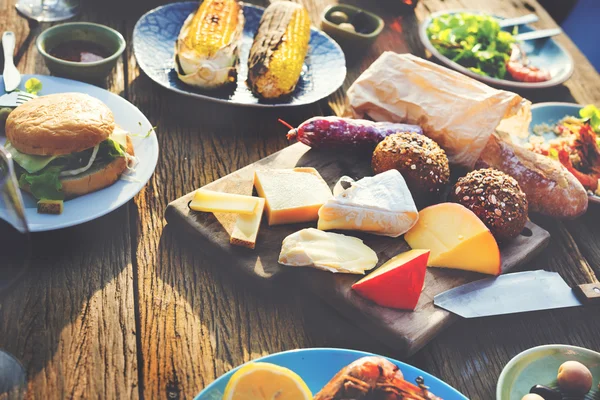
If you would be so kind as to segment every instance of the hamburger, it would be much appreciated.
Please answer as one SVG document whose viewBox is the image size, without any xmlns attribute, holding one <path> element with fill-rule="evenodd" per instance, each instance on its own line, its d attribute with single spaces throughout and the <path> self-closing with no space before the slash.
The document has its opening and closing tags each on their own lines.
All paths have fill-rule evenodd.
<svg viewBox="0 0 600 400">
<path fill-rule="evenodd" d="M 86 94 L 76 93 L 64 93 L 38 97 L 14 109 L 7 118 L 5 129 L 6 139 L 5 148 L 11 154 L 16 167 L 20 188 L 30 193 L 38 200 L 60 201 L 83 195 L 109 186 L 116 182 L 129 166 L 134 157 L 134 149 L 127 132 L 116 126 L 112 112 L 103 102 Z"/>
</svg>

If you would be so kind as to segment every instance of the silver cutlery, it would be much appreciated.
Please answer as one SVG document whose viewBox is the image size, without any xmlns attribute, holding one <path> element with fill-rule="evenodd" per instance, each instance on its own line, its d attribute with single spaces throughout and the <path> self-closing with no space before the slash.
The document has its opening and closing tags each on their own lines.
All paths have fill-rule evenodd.
<svg viewBox="0 0 600 400">
<path fill-rule="evenodd" d="M 449 311 L 466 318 L 471 318 L 562 308 L 581 306 L 590 303 L 596 303 L 600 301 L 600 283 L 585 284 L 570 288 L 558 273 L 540 270 L 506 274 L 469 283 L 434 296 L 434 304 Z"/>
<path fill-rule="evenodd" d="M 6 92 L 11 92 L 17 88 L 21 81 L 21 76 L 15 65 L 14 66 L 13 56 L 16 41 L 14 32 L 6 31 L 2 37 L 2 43 L 4 55 L 4 63 L 3 78 Z"/>
<path fill-rule="evenodd" d="M 13 160 L 11 154 L 0 145 L 0 219 L 4 220 L 10 224 L 21 233 L 28 233 L 28 227 L 25 215 L 25 208 L 14 170 Z"/>
<path fill-rule="evenodd" d="M 501 28 L 511 27 L 512 26 L 523 25 L 536 22 L 540 19 L 536 14 L 528 14 L 526 15 L 514 18 L 508 18 L 498 21 Z"/>
<path fill-rule="evenodd" d="M 20 91 L 14 91 L 0 96 L 0 108 L 14 108 L 38 96 L 26 92 Z"/>
<path fill-rule="evenodd" d="M 518 41 L 526 41 L 547 38 L 561 34 L 563 31 L 559 28 L 554 28 L 550 29 L 538 30 L 535 31 L 527 32 L 515 35 L 514 38 Z"/>
</svg>

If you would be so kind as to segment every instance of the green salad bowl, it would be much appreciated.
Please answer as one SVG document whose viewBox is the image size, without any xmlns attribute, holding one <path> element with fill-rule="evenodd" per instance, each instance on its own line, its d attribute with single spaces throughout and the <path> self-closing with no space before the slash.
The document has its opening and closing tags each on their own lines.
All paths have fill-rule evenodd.
<svg viewBox="0 0 600 400">
<path fill-rule="evenodd" d="M 79 80 L 88 81 L 100 80 L 108 76 L 116 64 L 126 47 L 126 41 L 118 31 L 103 25 L 85 22 L 76 22 L 57 25 L 47 29 L 38 36 L 36 43 L 37 49 L 43 57 L 48 68 L 53 75 Z M 77 62 L 64 60 L 49 54 L 53 48 L 63 43 L 71 41 L 83 41 L 95 43 L 106 50 L 108 57 L 98 61 L 88 62 Z"/>
</svg>

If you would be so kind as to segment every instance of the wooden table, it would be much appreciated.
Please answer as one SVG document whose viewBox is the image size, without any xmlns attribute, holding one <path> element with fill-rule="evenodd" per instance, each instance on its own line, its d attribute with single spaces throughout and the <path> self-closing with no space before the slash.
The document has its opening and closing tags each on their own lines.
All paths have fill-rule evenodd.
<svg viewBox="0 0 600 400">
<path fill-rule="evenodd" d="M 93 398 L 187 399 L 234 366 L 269 353 L 304 347 L 340 347 L 367 350 L 395 357 L 394 349 L 385 347 L 315 297 L 287 288 L 270 292 L 254 288 L 251 282 L 236 279 L 226 265 L 209 264 L 201 253 L 175 229 L 166 225 L 162 215 L 169 201 L 278 150 L 287 145 L 278 117 L 296 124 L 311 116 L 341 111 L 345 92 L 341 89 L 326 102 L 279 112 L 223 106 L 177 96 L 152 83 L 139 69 L 130 47 L 133 25 L 143 13 L 163 3 L 159 0 L 102 1 L 82 2 L 83 12 L 77 19 L 109 25 L 123 33 L 130 44 L 113 73 L 102 85 L 138 106 L 157 127 L 161 155 L 156 172 L 146 188 L 129 203 L 103 218 L 69 229 L 33 235 L 34 260 L 31 269 L 0 301 L 0 347 L 15 355 L 28 371 L 28 397 L 34 399 Z M 498 374 L 509 359 L 524 349 L 541 344 L 566 343 L 600 350 L 600 320 L 594 310 L 573 309 L 461 321 L 407 361 L 447 381 L 471 399 L 493 400 Z M 418 21 L 434 10 L 457 8 L 475 8 L 509 17 L 534 12 L 540 16 L 539 28 L 556 26 L 536 0 L 497 1 L 457 0 L 422 0 L 414 13 L 398 13 L 395 0 L 361 1 L 359 5 L 386 16 L 386 29 L 368 53 L 348 60 L 349 71 L 344 89 L 385 49 L 425 55 L 417 36 Z M 595 281 L 600 271 L 600 208 L 592 207 L 585 217 L 564 223 L 536 217 L 535 221 L 552 233 L 552 245 L 527 268 L 544 268 L 560 272 L 570 285 Z M 557 38 L 575 57 L 575 75 L 562 87 L 523 95 L 535 101 L 571 101 L 600 104 L 600 79 L 594 69 L 565 35 Z M 19 69 L 27 73 L 48 73 L 35 47 L 35 36 L 48 25 L 30 25 L 15 13 L 13 0 L 0 0 L 0 28 L 17 33 Z M 302 0 L 316 23 L 323 8 L 335 0 Z M 0 241 L 2 253 L 9 256 L 12 250 Z M 10 234 L 3 228 L 0 237 Z"/>
</svg>

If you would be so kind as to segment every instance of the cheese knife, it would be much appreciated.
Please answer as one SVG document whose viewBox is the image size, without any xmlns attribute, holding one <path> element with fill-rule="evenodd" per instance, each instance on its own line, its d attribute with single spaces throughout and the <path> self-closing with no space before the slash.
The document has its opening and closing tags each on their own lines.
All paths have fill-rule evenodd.
<svg viewBox="0 0 600 400">
<path fill-rule="evenodd" d="M 4 55 L 4 64 L 3 77 L 5 89 L 6 92 L 11 92 L 17 88 L 21 81 L 21 76 L 14 64 L 13 55 L 16 41 L 14 32 L 9 31 L 5 31 L 2 37 L 2 43 Z"/>
<path fill-rule="evenodd" d="M 466 284 L 434 296 L 435 305 L 465 318 L 473 318 L 533 311 L 581 306 L 585 304 L 600 302 L 600 283 L 584 284 L 571 289 L 558 273 L 541 270 L 501 275 L 497 277 L 488 278 Z"/>
</svg>

